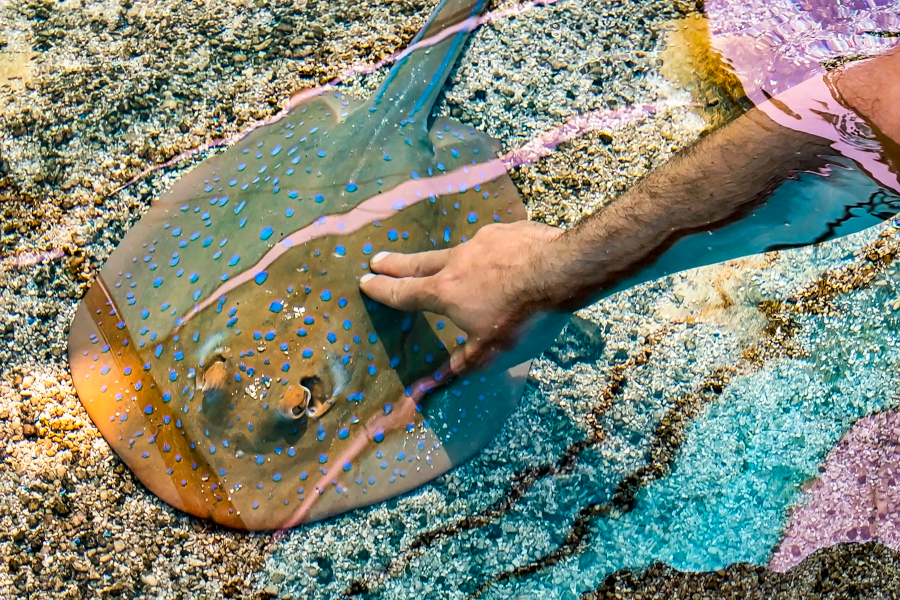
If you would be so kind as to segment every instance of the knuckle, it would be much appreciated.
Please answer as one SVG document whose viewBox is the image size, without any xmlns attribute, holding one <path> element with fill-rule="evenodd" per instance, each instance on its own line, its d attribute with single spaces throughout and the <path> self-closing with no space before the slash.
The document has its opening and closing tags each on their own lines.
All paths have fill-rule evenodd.
<svg viewBox="0 0 900 600">
<path fill-rule="evenodd" d="M 484 366 L 486 355 L 485 349 L 483 345 L 476 342 L 475 344 L 469 345 L 468 344 L 464 352 L 464 361 L 467 367 L 476 369 L 480 367 Z"/>
<path fill-rule="evenodd" d="M 422 277 L 427 276 L 428 272 L 427 265 L 424 261 L 419 261 L 410 264 L 409 270 L 414 277 Z"/>
<path fill-rule="evenodd" d="M 391 266 L 395 272 L 405 272 L 415 268 L 414 254 L 405 254 L 393 253 L 389 256 L 393 259 Z"/>
<path fill-rule="evenodd" d="M 453 274 L 442 271 L 442 272 L 434 277 L 432 284 L 429 288 L 431 294 L 437 298 L 446 298 L 449 294 L 450 291 L 454 289 L 454 281 L 455 277 Z"/>
<path fill-rule="evenodd" d="M 442 303 L 442 297 L 432 285 L 421 292 L 421 304 L 431 310 L 439 310 L 439 307 Z"/>
<path fill-rule="evenodd" d="M 381 261 L 380 269 L 385 273 L 396 276 L 405 269 L 408 263 L 408 257 L 409 256 L 395 253 L 391 253 Z"/>
</svg>

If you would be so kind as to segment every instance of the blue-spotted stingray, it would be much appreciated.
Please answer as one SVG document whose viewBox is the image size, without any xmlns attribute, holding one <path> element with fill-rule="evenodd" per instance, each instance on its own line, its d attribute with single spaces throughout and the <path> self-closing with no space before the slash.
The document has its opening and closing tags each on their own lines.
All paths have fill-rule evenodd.
<svg viewBox="0 0 900 600">
<path fill-rule="evenodd" d="M 522 201 L 510 178 L 495 166 L 498 145 L 481 132 L 448 119 L 430 120 L 431 109 L 465 40 L 468 28 L 458 26 L 481 11 L 484 0 L 443 0 L 417 38 L 446 34 L 429 48 L 415 50 L 395 65 L 374 97 L 362 103 L 331 92 L 313 97 L 273 124 L 259 128 L 221 154 L 209 158 L 175 183 L 122 239 L 80 304 L 70 332 L 69 353 L 76 389 L 84 407 L 114 450 L 152 492 L 176 508 L 230 527 L 252 530 L 283 528 L 318 520 L 398 495 L 437 477 L 481 449 L 497 432 L 522 393 L 526 368 L 442 382 L 450 351 L 465 340 L 460 330 L 435 315 L 402 313 L 373 302 L 359 293 L 358 282 L 373 255 L 382 250 L 409 252 L 446 248 L 466 240 L 485 224 L 526 218 Z"/>
</svg>

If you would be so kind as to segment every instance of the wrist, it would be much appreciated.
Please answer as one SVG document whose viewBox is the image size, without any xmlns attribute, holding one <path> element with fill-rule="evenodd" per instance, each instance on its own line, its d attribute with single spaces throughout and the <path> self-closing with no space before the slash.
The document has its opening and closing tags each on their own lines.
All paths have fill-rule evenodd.
<svg viewBox="0 0 900 600">
<path fill-rule="evenodd" d="M 531 288 L 535 293 L 531 303 L 535 309 L 544 312 L 571 312 L 584 306 L 590 302 L 593 290 L 597 287 L 601 269 L 595 264 L 585 270 L 584 246 L 578 240 L 579 236 L 572 230 L 566 230 L 548 227 L 550 231 L 540 244 L 538 256 L 534 263 L 530 277 L 532 281 Z"/>
<path fill-rule="evenodd" d="M 568 286 L 565 280 L 566 267 L 565 262 L 573 257 L 563 240 L 566 230 L 532 221 L 521 222 L 522 230 L 517 233 L 527 240 L 527 251 L 520 255 L 520 267 L 518 273 L 514 275 L 519 281 L 512 289 L 518 288 L 516 299 L 526 312 L 552 312 L 559 309 Z"/>
</svg>

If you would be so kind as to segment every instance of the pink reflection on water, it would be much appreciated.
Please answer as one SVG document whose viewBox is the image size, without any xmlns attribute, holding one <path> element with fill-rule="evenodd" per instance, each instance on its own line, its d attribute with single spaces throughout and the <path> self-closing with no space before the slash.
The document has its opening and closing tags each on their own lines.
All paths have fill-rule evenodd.
<svg viewBox="0 0 900 600">
<path fill-rule="evenodd" d="M 900 39 L 875 36 L 872 32 L 900 32 L 900 20 L 895 3 L 885 0 L 742 0 L 707 0 L 704 6 L 709 18 L 712 45 L 723 55 L 741 81 L 749 98 L 756 104 L 763 102 L 768 94 L 773 96 L 826 70 L 818 63 L 839 56 L 880 54 L 896 45 Z"/>
<path fill-rule="evenodd" d="M 649 115 L 655 114 L 659 109 L 688 106 L 688 104 L 676 101 L 660 101 L 654 103 L 636 106 L 630 106 L 615 110 L 597 110 L 573 117 L 560 126 L 544 133 L 515 150 L 510 152 L 499 159 L 507 170 L 526 164 L 532 163 L 552 153 L 560 144 L 581 136 L 589 132 L 601 130 L 614 131 L 636 122 Z"/>
<path fill-rule="evenodd" d="M 876 540 L 896 551 L 900 551 L 900 414 L 892 412 L 867 416 L 859 421 L 832 449 L 822 468 L 823 474 L 810 485 L 804 504 L 794 510 L 790 523 L 769 564 L 771 570 L 783 572 L 797 565 L 816 550 L 841 543 L 861 543 Z"/>
<path fill-rule="evenodd" d="M 51 250 L 33 253 L 24 253 L 4 258 L 0 265 L 4 270 L 12 268 L 22 268 L 34 266 L 47 262 L 59 259 L 64 256 L 64 252 L 59 249 L 53 249 Z"/>
<path fill-rule="evenodd" d="M 776 102 L 766 101 L 759 105 L 759 109 L 775 122 L 786 128 L 806 133 L 831 141 L 831 146 L 837 153 L 853 160 L 873 179 L 885 187 L 896 191 L 900 190 L 900 183 L 890 164 L 882 156 L 882 147 L 856 113 L 842 106 L 834 97 L 823 77 L 817 75 L 779 95 Z"/>
</svg>

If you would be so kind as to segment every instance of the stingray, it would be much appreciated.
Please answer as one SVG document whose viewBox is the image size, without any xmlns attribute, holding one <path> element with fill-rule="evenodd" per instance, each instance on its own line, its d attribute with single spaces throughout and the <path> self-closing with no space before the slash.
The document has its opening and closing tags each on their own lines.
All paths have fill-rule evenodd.
<svg viewBox="0 0 900 600">
<path fill-rule="evenodd" d="M 484 133 L 446 118 L 431 119 L 430 112 L 470 28 L 462 23 L 482 10 L 483 0 L 443 0 L 414 42 L 428 37 L 438 41 L 399 60 L 374 96 L 364 103 L 329 91 L 302 100 L 286 117 L 258 129 L 190 171 L 150 208 L 114 251 L 80 304 L 69 334 L 69 359 L 78 396 L 108 443 L 149 490 L 176 508 L 230 527 L 254 530 L 283 528 L 318 520 L 402 494 L 431 480 L 474 455 L 494 437 L 522 394 L 528 362 L 507 371 L 475 373 L 451 380 L 447 367 L 448 356 L 466 338 L 451 322 L 431 313 L 401 313 L 374 302 L 359 293 L 358 278 L 369 272 L 368 261 L 379 251 L 413 252 L 451 247 L 468 239 L 484 224 L 525 219 L 521 197 L 497 157 L 498 145 Z M 757 252 L 819 242 L 862 229 L 897 212 L 900 200 L 837 156 L 832 169 L 798 175 L 750 213 L 726 225 L 685 236 L 635 273 L 616 282 L 603 295 L 681 270 Z M 869 164 L 877 163 L 859 152 L 850 156 Z"/>
<path fill-rule="evenodd" d="M 525 219 L 524 205 L 508 174 L 484 164 L 496 158 L 499 146 L 484 133 L 447 118 L 430 120 L 431 109 L 468 33 L 460 25 L 483 9 L 484 0 L 443 0 L 415 41 L 444 32 L 445 38 L 398 61 L 375 96 L 363 103 L 330 91 L 305 100 L 279 121 L 253 131 L 223 153 L 209 158 L 175 183 L 126 234 L 82 300 L 69 333 L 69 356 L 78 397 L 108 443 L 148 489 L 174 507 L 230 527 L 251 530 L 283 528 L 318 520 L 401 494 L 435 478 L 474 454 L 493 438 L 521 395 L 528 364 L 504 372 L 476 373 L 448 382 L 447 363 L 451 351 L 466 338 L 450 321 L 429 313 L 402 313 L 373 302 L 358 291 L 358 279 L 369 271 L 367 262 L 380 250 L 411 252 L 447 248 L 467 240 L 484 224 Z"/>
</svg>

